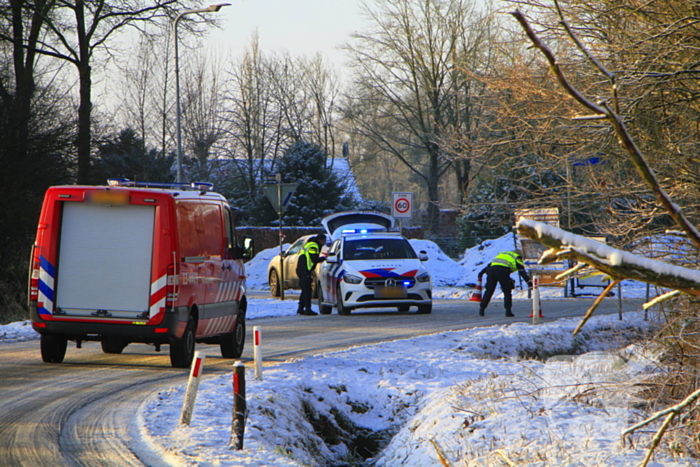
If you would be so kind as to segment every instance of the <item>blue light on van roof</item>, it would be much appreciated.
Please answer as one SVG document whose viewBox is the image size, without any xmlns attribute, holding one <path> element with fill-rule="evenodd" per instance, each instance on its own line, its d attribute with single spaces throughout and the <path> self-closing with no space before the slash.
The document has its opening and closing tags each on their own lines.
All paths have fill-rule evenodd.
<svg viewBox="0 0 700 467">
<path fill-rule="evenodd" d="M 213 191 L 213 187 L 214 187 L 213 183 L 203 182 L 192 182 L 191 185 L 192 188 L 197 189 L 203 191 Z"/>
<path fill-rule="evenodd" d="M 155 182 L 134 181 L 124 178 L 111 178 L 107 180 L 109 186 L 116 187 L 133 187 L 152 188 L 190 190 L 198 190 L 201 192 L 212 192 L 214 187 L 213 183 L 203 182 L 182 183 L 174 182 L 169 183 Z"/>
</svg>

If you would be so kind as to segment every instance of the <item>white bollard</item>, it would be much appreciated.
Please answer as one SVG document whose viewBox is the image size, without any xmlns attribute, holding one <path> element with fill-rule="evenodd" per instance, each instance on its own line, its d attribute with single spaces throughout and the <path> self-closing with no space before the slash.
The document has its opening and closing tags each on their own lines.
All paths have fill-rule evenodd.
<svg viewBox="0 0 700 467">
<path fill-rule="evenodd" d="M 180 423 L 189 426 L 191 421 L 194 404 L 203 368 L 205 355 L 196 350 L 192 364 L 186 392 L 181 415 Z"/>
<path fill-rule="evenodd" d="M 255 374 L 255 380 L 263 380 L 262 371 L 262 362 L 261 339 L 261 331 L 260 326 L 256 326 L 253 328 L 254 340 L 254 352 Z"/>
<path fill-rule="evenodd" d="M 541 312 L 540 307 L 539 284 L 539 275 L 533 275 L 532 282 L 533 286 L 532 295 L 532 324 L 538 324 L 539 319 Z"/>
</svg>

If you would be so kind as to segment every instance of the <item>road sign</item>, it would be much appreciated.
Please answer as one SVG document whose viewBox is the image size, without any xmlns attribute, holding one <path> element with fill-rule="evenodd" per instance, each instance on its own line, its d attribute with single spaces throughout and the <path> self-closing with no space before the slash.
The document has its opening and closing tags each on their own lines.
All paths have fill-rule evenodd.
<svg viewBox="0 0 700 467">
<path fill-rule="evenodd" d="M 392 217 L 397 218 L 412 218 L 412 192 L 393 192 Z"/>
<path fill-rule="evenodd" d="M 550 285 L 565 286 L 567 282 L 563 281 L 556 282 L 555 277 L 567 269 L 567 263 L 563 261 L 549 263 L 546 265 L 540 265 L 539 260 L 542 255 L 548 248 L 539 242 L 518 235 L 517 241 L 523 254 L 523 260 L 527 269 L 533 274 L 539 275 L 540 285 Z M 551 208 L 545 208 L 518 210 L 515 211 L 515 215 L 516 223 L 523 219 L 527 219 L 548 224 L 557 228 L 560 226 L 559 217 L 559 209 L 555 207 Z"/>
<path fill-rule="evenodd" d="M 289 203 L 298 185 L 298 184 L 283 183 L 281 184 L 264 184 L 263 189 L 268 199 L 273 206 L 276 212 L 283 212 Z M 282 202 L 280 205 L 279 199 L 281 196 Z"/>
<path fill-rule="evenodd" d="M 553 208 L 545 208 L 533 209 L 515 210 L 516 225 L 520 219 L 527 219 L 548 224 L 558 228 L 560 227 L 559 216 L 559 209 L 555 207 Z"/>
</svg>

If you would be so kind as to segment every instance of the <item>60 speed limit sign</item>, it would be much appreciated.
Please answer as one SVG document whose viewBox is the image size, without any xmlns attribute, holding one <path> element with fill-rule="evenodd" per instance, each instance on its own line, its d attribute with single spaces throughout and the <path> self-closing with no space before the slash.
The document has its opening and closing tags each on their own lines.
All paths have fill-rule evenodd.
<svg viewBox="0 0 700 467">
<path fill-rule="evenodd" d="M 393 193 L 392 213 L 392 217 L 397 218 L 412 218 L 412 192 L 402 193 L 397 193 Z"/>
</svg>

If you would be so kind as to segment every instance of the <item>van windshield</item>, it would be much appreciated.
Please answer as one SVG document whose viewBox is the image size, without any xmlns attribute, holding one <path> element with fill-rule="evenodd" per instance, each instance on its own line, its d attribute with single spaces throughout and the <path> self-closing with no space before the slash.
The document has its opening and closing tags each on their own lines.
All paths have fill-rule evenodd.
<svg viewBox="0 0 700 467">
<path fill-rule="evenodd" d="M 408 241 L 404 239 L 379 239 L 365 238 L 363 239 L 345 241 L 343 249 L 343 256 L 345 260 L 393 259 L 416 259 L 417 255 Z"/>
</svg>

